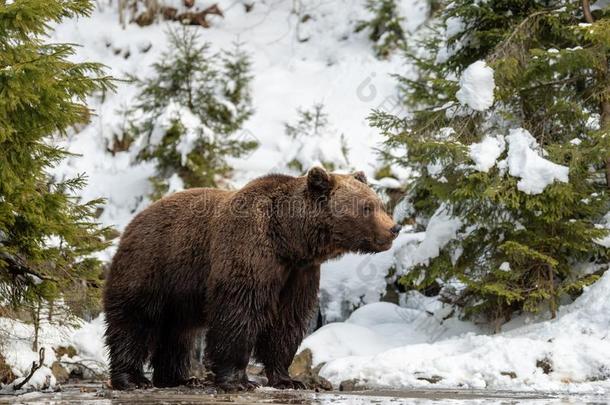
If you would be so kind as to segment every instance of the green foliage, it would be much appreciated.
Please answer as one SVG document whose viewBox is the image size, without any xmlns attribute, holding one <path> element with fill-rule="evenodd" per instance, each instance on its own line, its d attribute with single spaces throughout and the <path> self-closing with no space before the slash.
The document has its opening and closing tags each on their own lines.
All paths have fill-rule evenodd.
<svg viewBox="0 0 610 405">
<path fill-rule="evenodd" d="M 227 161 L 227 157 L 239 157 L 256 148 L 258 144 L 252 136 L 244 132 L 237 134 L 243 124 L 253 114 L 250 87 L 252 77 L 250 73 L 251 65 L 248 55 L 236 44 L 234 49 L 217 54 L 211 54 L 209 43 L 202 43 L 196 31 L 185 27 L 178 31 L 169 31 L 170 48 L 153 67 L 155 76 L 145 79 L 133 78 L 140 89 L 136 104 L 130 112 L 131 123 L 127 137 L 139 139 L 142 146 L 138 156 L 139 160 L 152 160 L 156 162 L 157 175 L 151 179 L 155 188 L 155 197 L 160 197 L 168 191 L 170 177 L 178 175 L 185 187 L 216 187 L 219 181 L 230 174 L 231 168 Z"/>
<path fill-rule="evenodd" d="M 101 263 L 91 254 L 106 247 L 109 229 L 101 228 L 95 221 L 95 212 L 102 201 L 79 202 L 74 193 L 86 183 L 84 176 L 63 180 L 53 179 L 47 172 L 69 154 L 49 141 L 50 136 L 65 134 L 74 125 L 88 122 L 91 112 L 85 103 L 86 96 L 113 88 L 111 80 L 103 75 L 103 67 L 95 63 L 72 63 L 69 58 L 74 54 L 73 46 L 68 44 L 52 44 L 45 41 L 49 26 L 67 17 L 87 16 L 94 6 L 90 0 L 29 0 L 10 3 L 0 2 L 0 301 L 18 307 L 43 300 L 51 301 L 61 297 L 67 301 L 83 301 L 95 303 L 101 281 Z"/>
<path fill-rule="evenodd" d="M 371 20 L 359 22 L 356 27 L 356 32 L 360 32 L 366 30 L 369 32 L 369 38 L 374 44 L 375 51 L 378 57 L 382 58 L 386 58 L 394 51 L 404 45 L 405 37 L 405 32 L 402 26 L 404 18 L 400 16 L 396 4 L 396 0 L 367 0 L 366 4 L 366 8 L 372 15 Z"/>
<path fill-rule="evenodd" d="M 498 325 L 510 318 L 514 311 L 536 311 L 546 304 L 554 315 L 561 295 L 573 295 L 596 280 L 596 276 L 582 274 L 574 270 L 578 263 L 608 263 L 608 250 L 595 242 L 609 233 L 598 225 L 610 207 L 604 172 L 610 151 L 610 116 L 604 111 L 603 104 L 610 99 L 608 68 L 610 21 L 605 10 L 594 11 L 594 24 L 584 26 L 581 2 L 542 2 L 535 0 L 493 0 L 485 2 L 453 0 L 442 11 L 440 20 L 433 24 L 431 35 L 406 52 L 406 58 L 418 68 L 418 77 L 398 77 L 405 105 L 414 112 L 405 119 L 378 110 L 371 115 L 371 123 L 387 135 L 385 158 L 388 163 L 415 169 L 420 175 L 407 185 L 407 198 L 421 229 L 441 205 L 462 221 L 460 233 L 428 266 L 419 266 L 402 277 L 406 285 L 424 288 L 437 279 L 458 280 L 466 287 L 452 300 L 472 317 L 483 316 Z M 486 135 L 505 136 L 510 129 L 521 127 L 527 129 L 547 154 L 546 159 L 569 168 L 569 183 L 552 183 L 541 194 L 527 194 L 518 190 L 517 179 L 496 165 L 487 172 L 475 171 L 468 148 Z M 456 96 L 458 75 L 472 63 L 484 59 L 495 71 L 495 103 L 488 111 L 480 112 L 459 105 Z M 505 150 L 498 160 L 507 158 Z"/>
</svg>

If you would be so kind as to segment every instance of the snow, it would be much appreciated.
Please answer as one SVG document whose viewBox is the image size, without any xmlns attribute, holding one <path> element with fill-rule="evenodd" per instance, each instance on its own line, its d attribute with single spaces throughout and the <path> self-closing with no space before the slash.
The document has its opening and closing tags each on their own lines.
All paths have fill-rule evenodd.
<svg viewBox="0 0 610 405">
<path fill-rule="evenodd" d="M 431 299 L 413 291 L 407 298 L 405 305 L 409 305 L 411 301 L 423 300 L 412 308 L 406 308 L 387 302 L 379 302 L 366 305 L 353 312 L 345 322 L 331 323 L 323 327 L 307 338 L 301 345 L 300 350 L 308 348 L 312 350 L 314 363 L 319 364 L 353 356 L 374 356 L 394 348 L 410 344 L 430 342 L 440 338 L 471 331 L 479 330 L 473 324 L 452 319 L 445 324 L 442 319 L 450 312 L 450 308 L 439 305 L 437 301 L 430 307 Z"/>
<path fill-rule="evenodd" d="M 342 170 L 363 170 L 371 180 L 379 164 L 377 151 L 383 139 L 377 130 L 370 127 L 366 119 L 372 109 L 380 108 L 393 113 L 402 113 L 393 73 L 407 74 L 410 69 L 398 56 L 385 60 L 377 59 L 366 33 L 354 33 L 355 24 L 368 15 L 363 3 L 344 0 L 327 1 L 315 0 L 300 2 L 298 13 L 312 17 L 306 23 L 293 13 L 293 2 L 283 1 L 270 4 L 257 2 L 251 12 L 246 13 L 242 4 L 226 0 L 217 3 L 225 14 L 225 19 L 213 19 L 211 29 L 200 29 L 203 39 L 212 43 L 211 53 L 231 47 L 234 41 L 240 41 L 243 49 L 251 55 L 253 64 L 253 102 L 255 112 L 238 135 L 259 142 L 260 147 L 245 158 L 233 159 L 229 162 L 235 169 L 227 187 L 239 187 L 254 178 L 271 172 L 297 174 L 288 164 L 297 160 L 304 169 L 327 162 Z M 138 88 L 133 84 L 121 82 L 116 92 L 88 100 L 96 112 L 90 124 L 59 144 L 77 155 L 65 159 L 53 173 L 63 179 L 85 172 L 89 183 L 79 195 L 84 201 L 104 197 L 107 201 L 99 220 L 122 231 L 133 216 L 150 204 L 150 196 L 153 192 L 149 180 L 154 174 L 154 162 L 138 162 L 135 157 L 144 145 L 135 143 L 129 150 L 112 153 L 107 150 L 113 138 L 121 139 L 126 125 L 125 111 L 132 105 Z M 58 26 L 52 36 L 53 41 L 83 44 L 77 50 L 76 60 L 100 61 L 108 66 L 110 74 L 123 79 L 133 74 L 143 80 L 153 74 L 151 66 L 167 48 L 166 31 L 178 24 L 163 21 L 143 28 L 129 23 L 123 29 L 118 22 L 116 2 L 103 1 L 98 3 L 91 17 L 66 21 Z M 379 300 L 385 291 L 385 279 L 394 260 L 392 251 L 373 258 L 348 255 L 338 261 L 326 264 L 322 268 L 322 294 L 329 299 L 327 312 L 330 319 L 344 319 L 348 309 Z M 285 123 L 295 123 L 298 109 L 309 109 L 319 102 L 323 104 L 330 124 L 320 134 L 294 139 L 285 133 Z M 200 129 L 201 123 L 187 111 L 171 104 L 159 118 L 151 140 L 158 143 L 160 134 L 178 114 L 189 128 L 179 143 L 183 161 L 190 148 L 193 134 Z M 399 5 L 405 18 L 405 30 L 413 33 L 424 22 L 429 10 L 428 2 L 421 0 L 405 0 Z M 177 175 L 169 179 L 169 192 L 181 190 L 185 186 Z M 375 184 L 382 188 L 396 188 L 402 183 L 388 177 Z M 395 166 L 391 171 L 401 182 L 412 173 Z M 116 245 L 99 255 L 102 260 L 109 261 L 116 246 Z M 351 277 L 355 270 L 364 274 L 357 279 Z M 310 39 L 305 42 L 298 41 L 304 34 Z"/>
<path fill-rule="evenodd" d="M 404 246 L 418 240 L 419 234 L 401 233 L 394 242 L 390 250 L 375 255 L 347 254 L 335 260 L 322 264 L 320 284 L 321 296 L 321 309 L 326 321 L 344 320 L 347 314 L 360 305 L 378 301 L 385 292 L 387 287 L 387 277 L 390 269 L 395 262 L 395 254 Z"/>
<path fill-rule="evenodd" d="M 602 219 L 602 223 L 598 224 L 595 226 L 601 229 L 610 229 L 610 212 L 608 212 Z M 595 241 L 598 244 L 607 248 L 610 248 L 610 234 L 605 237 Z"/>
<path fill-rule="evenodd" d="M 86 359 L 90 362 L 97 363 L 98 366 L 104 366 L 108 363 L 107 352 L 103 338 L 105 331 L 105 318 L 103 314 L 101 314 L 91 321 L 82 325 L 79 329 L 75 330 L 70 339 L 71 343 L 77 351 L 78 355 L 82 358 Z"/>
<path fill-rule="evenodd" d="M 336 260 L 324 263 L 322 267 L 320 284 L 321 296 L 321 310 L 326 322 L 344 320 L 351 311 L 365 304 L 377 303 L 382 298 L 386 291 L 391 268 L 395 267 L 398 275 L 405 274 L 417 265 L 427 266 L 432 258 L 437 257 L 444 246 L 456 237 L 458 232 L 462 226 L 462 222 L 450 214 L 446 206 L 442 205 L 430 219 L 425 232 L 412 232 L 410 227 L 405 227 L 388 251 L 373 255 L 347 254 Z"/>
<path fill-rule="evenodd" d="M 468 66 L 464 71 L 459 81 L 460 87 L 456 94 L 457 99 L 463 106 L 467 106 L 477 111 L 484 111 L 491 107 L 494 101 L 494 93 L 495 85 L 493 69 L 487 65 L 484 61 L 477 61 Z"/>
<path fill-rule="evenodd" d="M 521 178 L 517 185 L 518 189 L 527 194 L 538 194 L 543 192 L 546 187 L 556 181 L 567 183 L 568 181 L 569 168 L 554 163 L 542 157 L 540 148 L 534 137 L 526 130 L 522 128 L 510 129 L 509 135 L 505 138 L 508 144 L 507 163 L 509 175 Z"/>
<path fill-rule="evenodd" d="M 373 184 L 379 187 L 387 189 L 401 189 L 402 185 L 400 181 L 394 178 L 389 177 L 385 177 L 377 180 L 369 180 L 369 183 Z"/>
<path fill-rule="evenodd" d="M 424 233 L 405 227 L 389 251 L 374 255 L 349 254 L 321 266 L 321 309 L 326 321 L 344 321 L 328 324 L 306 339 L 300 349 L 311 348 L 315 364 L 326 362 L 321 374 L 336 385 L 349 377 L 365 379 L 368 385 L 399 387 L 431 387 L 424 378 L 442 377 L 433 387 L 592 391 L 608 388 L 607 380 L 610 368 L 610 346 L 606 338 L 610 325 L 610 275 L 606 275 L 574 303 L 560 309 L 558 319 L 526 325 L 512 322 L 509 331 L 496 335 L 451 315 L 451 308 L 430 297 L 414 292 L 400 294 L 400 305 L 382 301 L 389 282 L 438 256 L 442 248 L 458 237 L 463 224 L 442 205 L 430 219 Z M 378 131 L 369 127 L 366 118 L 373 108 L 402 116 L 406 114 L 398 99 L 394 73 L 408 75 L 413 69 L 396 56 L 384 61 L 376 58 L 366 33 L 353 33 L 356 22 L 366 16 L 364 2 L 313 0 L 302 1 L 294 14 L 292 1 L 257 2 L 248 14 L 240 1 L 220 0 L 218 4 L 226 18 L 214 18 L 211 29 L 201 30 L 204 39 L 211 42 L 214 51 L 226 49 L 238 39 L 253 58 L 253 101 L 255 112 L 239 135 L 257 140 L 261 147 L 244 159 L 230 161 L 235 170 L 228 186 L 239 187 L 255 177 L 272 172 L 294 173 L 287 163 L 296 159 L 306 168 L 327 161 L 344 170 L 363 170 L 371 180 L 379 166 L 377 149 L 383 140 Z M 113 138 L 122 138 L 126 113 L 138 89 L 131 83 L 120 82 L 117 92 L 95 96 L 89 100 L 96 112 L 90 124 L 77 129 L 59 144 L 74 153 L 53 171 L 60 178 L 86 173 L 90 184 L 79 194 L 83 200 L 107 198 L 99 221 L 122 230 L 135 214 L 150 204 L 150 177 L 154 175 L 154 162 L 137 162 L 138 144 L 128 151 L 108 151 Z M 147 78 L 167 45 L 166 31 L 177 24 L 164 22 L 145 27 L 129 24 L 121 28 L 115 2 L 102 0 L 91 17 L 69 20 L 56 27 L 52 40 L 81 44 L 75 59 L 104 62 L 113 76 Z M 505 137 L 489 134 L 468 149 L 475 170 L 486 172 L 496 165 L 519 179 L 519 190 L 533 195 L 555 181 L 567 182 L 569 168 L 549 162 L 531 135 L 519 127 Z M 90 322 L 62 326 L 42 324 L 39 344 L 46 349 L 45 366 L 35 375 L 30 388 L 42 388 L 47 381 L 50 365 L 57 359 L 53 347 L 73 345 L 79 354 L 71 362 L 83 362 L 97 371 L 107 367 L 107 354 L 103 343 L 104 319 L 102 315 Z M 485 111 L 494 104 L 494 71 L 480 60 L 467 68 L 459 79 L 458 102 L 474 111 Z M 0 348 L 17 376 L 25 377 L 37 355 L 31 348 L 32 325 L 0 317 L 0 331 L 9 331 Z M 297 108 L 306 108 L 323 102 L 330 124 L 328 130 L 318 136 L 294 140 L 285 134 L 284 124 L 294 122 Z M 429 13 L 428 1 L 404 0 L 399 3 L 407 32 L 415 33 Z M 194 131 L 205 130 L 197 118 L 171 107 L 158 122 L 160 131 L 177 114 L 187 121 L 188 130 L 181 142 L 183 160 L 190 148 Z M 373 183 L 381 188 L 397 188 L 415 174 L 396 165 L 390 169 L 397 179 L 385 178 Z M 446 31 L 449 36 L 464 28 L 459 18 L 450 20 Z M 554 370 L 547 376 L 535 363 L 549 358 Z M 170 193 L 185 186 L 177 176 L 170 178 Z M 441 173 L 442 161 L 429 166 L 430 175 Z M 458 44 L 438 55 L 439 60 L 460 49 Z M 395 217 L 405 216 L 410 207 L 398 206 Z M 452 128 L 443 128 L 438 138 L 452 137 Z M 107 262 L 113 253 L 111 248 L 99 256 Z M 510 263 L 503 263 L 499 270 L 510 271 Z M 497 161 L 506 152 L 507 160 Z M 312 18 L 303 23 L 305 13 Z"/>
<path fill-rule="evenodd" d="M 36 370 L 32 376 L 20 389 L 20 391 L 44 390 L 51 389 L 55 386 L 57 382 L 56 379 L 52 373 L 51 369 L 45 366 L 43 366 Z M 20 377 L 15 380 L 11 383 L 10 387 L 7 387 L 6 392 L 10 393 L 11 389 L 24 381 L 26 377 Z"/>
<path fill-rule="evenodd" d="M 0 318 L 0 351 L 4 355 L 6 362 L 12 366 L 12 370 L 15 375 L 19 377 L 24 377 L 29 374 L 33 362 L 38 362 L 39 356 L 37 352 L 32 350 L 32 339 L 34 335 L 34 326 L 29 324 L 7 318 Z M 44 366 L 50 367 L 55 360 L 57 360 L 53 349 L 59 342 L 68 341 L 72 331 L 72 327 L 63 327 L 49 324 L 48 322 L 42 322 L 39 334 L 39 348 L 45 348 Z"/>
<path fill-rule="evenodd" d="M 411 34 L 415 33 L 427 20 L 430 13 L 430 3 L 427 1 L 398 1 L 397 3 L 399 16 L 403 18 L 403 28 L 407 32 Z"/>
<path fill-rule="evenodd" d="M 597 283 L 591 286 L 572 304 L 561 307 L 557 319 L 519 326 L 509 331 L 493 335 L 477 330 L 471 324 L 453 325 L 442 333 L 435 334 L 436 329 L 443 326 L 442 318 L 438 317 L 439 311 L 430 316 L 425 310 L 411 310 L 386 303 L 371 304 L 358 309 L 346 322 L 327 325 L 305 339 L 300 349 L 309 348 L 313 353 L 314 365 L 325 363 L 320 374 L 336 386 L 342 381 L 356 378 L 373 387 L 414 388 L 474 388 L 583 393 L 609 392 L 610 386 L 607 380 L 610 373 L 610 342 L 607 338 L 610 327 L 610 274 L 606 273 Z M 545 363 L 551 367 L 546 374 L 543 369 Z M 439 381 L 434 384 L 428 381 L 432 378 Z"/>
<path fill-rule="evenodd" d="M 505 149 L 505 141 L 503 137 L 499 136 L 492 136 L 486 135 L 480 143 L 476 143 L 469 146 L 469 156 L 475 162 L 474 169 L 481 172 L 487 172 L 495 165 L 497 160 Z"/>
<path fill-rule="evenodd" d="M 429 220 L 425 233 L 419 236 L 421 243 L 408 245 L 398 253 L 398 263 L 403 271 L 406 271 L 414 266 L 422 264 L 427 266 L 432 258 L 438 257 L 442 248 L 449 242 L 456 237 L 458 231 L 462 225 L 461 220 L 452 216 L 445 205 L 441 205 Z"/>
<path fill-rule="evenodd" d="M 90 322 L 84 322 L 78 319 L 63 319 L 49 322 L 44 315 L 41 320 L 39 335 L 39 349 L 44 347 L 44 357 L 43 366 L 35 372 L 31 379 L 22 389 L 26 391 L 32 390 L 53 389 L 57 382 L 50 369 L 54 362 L 59 361 L 69 371 L 77 367 L 77 363 L 82 364 L 99 373 L 104 372 L 107 368 L 108 361 L 103 338 L 105 328 L 103 314 Z M 12 385 L 17 384 L 30 373 L 33 361 L 38 363 L 39 357 L 38 352 L 32 349 L 34 326 L 21 321 L 8 318 L 0 317 L 0 352 L 4 355 L 14 374 L 18 377 Z M 73 346 L 78 354 L 70 358 L 66 353 L 59 359 L 56 354 L 55 348 Z M 3 388 L 10 391 L 10 387 Z"/>
<path fill-rule="evenodd" d="M 253 64 L 253 102 L 255 112 L 238 135 L 257 140 L 261 146 L 251 155 L 229 162 L 235 167 L 228 187 L 239 187 L 254 178 L 272 172 L 295 173 L 286 166 L 293 159 L 299 159 L 305 168 L 326 161 L 346 170 L 363 170 L 371 180 L 379 165 L 377 151 L 384 138 L 368 125 L 367 117 L 372 109 L 380 108 L 392 113 L 400 113 L 396 84 L 391 74 L 408 72 L 400 57 L 378 60 L 366 32 L 354 33 L 355 24 L 367 15 L 363 2 L 310 0 L 301 2 L 297 14 L 293 13 L 293 1 L 257 2 L 248 14 L 241 2 L 222 0 L 218 3 L 226 18 L 213 18 L 211 29 L 193 28 L 200 31 L 202 38 L 212 44 L 212 52 L 229 49 L 236 40 L 251 55 Z M 107 199 L 99 220 L 103 224 L 122 230 L 136 214 L 150 204 L 150 196 L 153 192 L 149 179 L 155 174 L 153 162 L 138 162 L 136 156 L 143 145 L 136 144 L 126 151 L 110 151 L 114 139 L 122 139 L 127 124 L 126 113 L 132 105 L 138 89 L 133 83 L 119 81 L 117 91 L 91 97 L 88 102 L 95 111 L 89 124 L 76 127 L 67 138 L 54 142 L 75 154 L 61 162 L 52 172 L 59 179 L 86 173 L 88 184 L 78 195 L 84 201 L 100 198 Z M 181 25 L 164 21 L 143 28 L 133 24 L 120 25 L 116 1 L 98 0 L 91 17 L 67 20 L 56 26 L 50 41 L 79 44 L 73 60 L 103 62 L 108 68 L 107 73 L 123 80 L 133 74 L 143 80 L 153 74 L 152 66 L 167 48 L 167 30 Z M 385 279 L 394 260 L 393 251 L 374 256 L 348 255 L 335 262 L 324 264 L 322 271 L 322 291 L 330 298 L 328 316 L 335 319 L 344 319 L 339 310 L 333 315 L 332 308 L 353 307 L 379 300 L 386 287 Z M 107 362 L 103 341 L 103 318 L 97 318 L 91 322 L 67 327 L 43 325 L 41 343 L 47 350 L 46 366 L 53 364 L 54 348 L 60 345 L 73 345 L 78 351 L 77 359 L 101 370 Z M 31 350 L 32 326 L 1 318 L 2 330 L 15 330 L 18 336 L 7 339 L 2 351 L 18 376 L 26 374 L 37 354 Z M 295 141 L 285 134 L 284 124 L 294 122 L 297 108 L 308 108 L 317 103 L 323 103 L 329 120 L 329 130 L 317 137 Z M 407 32 L 414 32 L 425 20 L 430 6 L 423 0 L 406 0 L 401 2 Z M 156 124 L 158 133 L 178 114 L 188 123 L 189 130 L 181 142 L 183 157 L 189 149 L 190 136 L 202 124 L 183 110 L 170 106 Z M 170 192 L 185 187 L 178 177 L 169 180 Z M 102 260 L 109 261 L 117 244 L 98 255 Z M 402 234 L 394 245 L 398 246 L 418 238 Z M 410 175 L 409 171 L 393 168 L 393 173 L 401 180 Z M 398 182 L 386 179 L 378 183 L 382 187 L 396 187 Z M 301 21 L 305 13 L 312 17 L 306 22 Z M 173 5 L 181 7 L 182 1 L 172 0 Z M 354 271 L 360 272 L 361 278 L 352 277 Z M 341 150 L 344 145 L 348 151 L 345 156 Z M 304 36 L 310 38 L 305 42 L 299 41 Z"/>
</svg>

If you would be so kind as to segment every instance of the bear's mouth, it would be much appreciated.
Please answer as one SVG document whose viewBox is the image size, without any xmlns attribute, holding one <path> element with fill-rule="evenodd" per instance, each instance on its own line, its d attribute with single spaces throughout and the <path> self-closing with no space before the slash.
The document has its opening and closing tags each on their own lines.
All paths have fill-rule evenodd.
<svg viewBox="0 0 610 405">
<path fill-rule="evenodd" d="M 389 239 L 375 239 L 375 245 L 379 248 L 378 252 L 389 250 L 392 246 L 393 242 L 393 238 Z"/>
<path fill-rule="evenodd" d="M 366 239 L 362 240 L 358 250 L 362 253 L 378 253 L 389 250 L 392 245 L 393 239 L 370 238 L 372 239 Z"/>
</svg>

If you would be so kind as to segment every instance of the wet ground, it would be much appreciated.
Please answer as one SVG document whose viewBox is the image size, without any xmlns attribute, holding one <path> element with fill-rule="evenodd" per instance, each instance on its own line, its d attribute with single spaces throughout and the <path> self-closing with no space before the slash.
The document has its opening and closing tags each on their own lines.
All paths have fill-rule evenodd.
<svg viewBox="0 0 610 405">
<path fill-rule="evenodd" d="M 10 396 L 0 395 L 0 405 L 9 404 L 46 404 L 50 405 L 79 404 L 109 405 L 120 404 L 162 404 L 205 405 L 232 404 L 236 405 L 281 404 L 289 405 L 296 404 L 310 405 L 409 404 L 438 404 L 442 403 L 459 404 L 610 404 L 610 396 L 589 395 L 585 396 L 579 395 L 472 390 L 423 390 L 339 392 L 285 391 L 266 389 L 260 389 L 254 392 L 239 394 L 214 394 L 201 390 L 184 388 L 180 389 L 157 389 L 127 392 L 116 392 L 104 389 L 97 385 L 73 385 L 64 387 L 61 392 L 49 393 L 31 393 L 18 396 Z"/>
</svg>

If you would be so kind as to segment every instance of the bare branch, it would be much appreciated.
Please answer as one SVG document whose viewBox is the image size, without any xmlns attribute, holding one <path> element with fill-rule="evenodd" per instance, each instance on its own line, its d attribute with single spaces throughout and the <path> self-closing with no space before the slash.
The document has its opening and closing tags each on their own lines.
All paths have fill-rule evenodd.
<svg viewBox="0 0 610 405">
<path fill-rule="evenodd" d="M 16 391 L 19 390 L 29 381 L 37 370 L 41 368 L 44 362 L 45 354 L 45 349 L 43 346 L 39 351 L 39 360 L 38 364 L 34 361 L 31 368 L 30 373 L 25 378 L 25 379 L 18 384 L 17 384 L 12 388 Z"/>
</svg>

